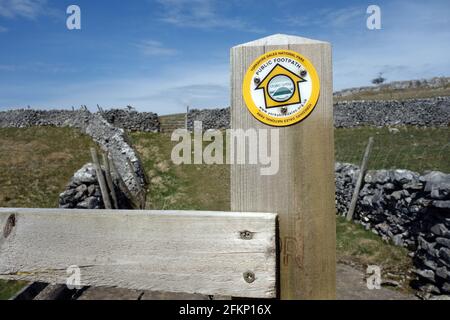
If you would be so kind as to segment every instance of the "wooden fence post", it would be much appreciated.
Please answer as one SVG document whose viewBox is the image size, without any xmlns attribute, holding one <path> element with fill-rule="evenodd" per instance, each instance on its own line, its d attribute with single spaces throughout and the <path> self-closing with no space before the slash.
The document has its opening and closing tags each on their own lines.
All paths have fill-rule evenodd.
<svg viewBox="0 0 450 320">
<path fill-rule="evenodd" d="M 103 173 L 102 169 L 99 162 L 97 152 L 95 148 L 90 148 L 90 150 L 95 169 L 96 170 L 97 178 L 101 191 L 103 202 L 106 210 L 107 209 L 111 209 L 112 207 L 109 196 L 109 194 L 106 182 Z"/>
<path fill-rule="evenodd" d="M 360 170 L 355 187 L 352 197 L 352 198 L 346 217 L 347 221 L 351 221 L 353 218 L 354 213 L 358 199 L 361 186 L 365 176 L 365 173 L 366 169 L 373 143 L 373 137 L 370 137 L 367 145 L 365 151 L 362 162 L 360 168 Z"/>
<path fill-rule="evenodd" d="M 185 129 L 188 130 L 188 122 L 189 110 L 189 106 L 186 107 L 185 122 Z"/>
<path fill-rule="evenodd" d="M 265 129 L 274 128 L 255 119 L 245 105 L 242 88 L 245 75 L 248 68 L 259 56 L 272 50 L 287 49 L 297 52 L 313 63 L 320 80 L 320 96 L 315 108 L 307 118 L 293 125 L 279 128 L 279 171 L 274 175 L 260 175 L 261 165 L 241 165 L 235 164 L 231 166 L 231 211 L 250 211 L 277 212 L 279 217 L 279 229 L 280 299 L 334 299 L 336 282 L 335 265 L 335 196 L 334 173 L 334 143 L 331 47 L 329 43 L 292 36 L 274 35 L 262 39 L 236 46 L 231 49 L 231 106 L 231 129 Z"/>
</svg>

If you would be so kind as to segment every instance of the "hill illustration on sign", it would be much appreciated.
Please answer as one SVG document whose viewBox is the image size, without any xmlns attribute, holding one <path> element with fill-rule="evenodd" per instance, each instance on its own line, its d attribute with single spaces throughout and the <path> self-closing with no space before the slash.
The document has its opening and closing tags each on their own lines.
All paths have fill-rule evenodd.
<svg viewBox="0 0 450 320">
<path fill-rule="evenodd" d="M 257 86 L 255 90 L 261 89 L 264 90 L 264 99 L 266 108 L 280 107 L 300 103 L 301 99 L 300 91 L 297 85 L 302 82 L 306 82 L 306 80 L 279 64 L 277 64 L 270 72 Z"/>
</svg>

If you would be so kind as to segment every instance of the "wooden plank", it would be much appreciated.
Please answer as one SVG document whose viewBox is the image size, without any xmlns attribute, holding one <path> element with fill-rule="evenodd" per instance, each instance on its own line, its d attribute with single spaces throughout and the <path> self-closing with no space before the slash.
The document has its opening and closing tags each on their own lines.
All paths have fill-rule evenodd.
<svg viewBox="0 0 450 320">
<path fill-rule="evenodd" d="M 279 172 L 274 175 L 260 175 L 261 165 L 231 165 L 231 211 L 242 211 L 277 212 L 279 216 L 280 244 L 280 298 L 285 299 L 335 299 L 335 208 L 333 120 L 331 47 L 329 43 L 297 37 L 281 35 L 275 35 L 231 48 L 231 99 L 232 103 L 231 120 L 231 129 L 267 129 L 272 128 L 255 119 L 247 109 L 243 99 L 242 85 L 245 74 L 251 63 L 262 54 L 277 49 L 289 49 L 297 52 L 308 58 L 316 68 L 321 84 L 320 98 L 313 112 L 300 123 L 279 129 Z"/>
<path fill-rule="evenodd" d="M 0 267 L 0 278 L 55 283 L 66 283 L 68 266 L 79 265 L 81 272 L 81 286 L 105 286 L 144 290 L 252 297 L 274 298 L 276 291 L 276 247 L 275 243 L 276 215 L 271 213 L 244 213 L 222 212 L 116 210 L 12 209 L 0 208 Z M 244 278 L 245 272 L 252 272 L 255 277 L 254 282 L 247 282 Z M 251 231 L 252 238 L 248 240 L 241 236 L 242 231 Z"/>
<path fill-rule="evenodd" d="M 353 215 L 355 210 L 361 187 L 365 174 L 369 157 L 373 143 L 373 137 L 370 137 L 367 145 L 365 151 L 362 162 L 360 167 L 360 171 L 358 177 L 352 197 L 348 212 L 347 211 L 346 219 L 347 221 L 351 221 L 353 219 Z"/>
<path fill-rule="evenodd" d="M 74 295 L 76 291 L 77 290 L 69 290 L 66 285 L 56 284 L 49 284 L 40 292 L 32 299 L 35 300 L 70 300 L 73 294 Z"/>
</svg>

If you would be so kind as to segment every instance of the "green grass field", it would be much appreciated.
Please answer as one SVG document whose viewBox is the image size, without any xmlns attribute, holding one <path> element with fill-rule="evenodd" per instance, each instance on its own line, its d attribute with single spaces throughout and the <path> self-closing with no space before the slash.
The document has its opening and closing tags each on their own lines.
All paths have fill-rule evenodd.
<svg viewBox="0 0 450 320">
<path fill-rule="evenodd" d="M 364 267 L 370 265 L 376 265 L 381 267 L 383 278 L 403 282 L 405 282 L 405 275 L 411 275 L 410 271 L 413 266 L 411 259 L 407 256 L 408 252 L 406 248 L 395 246 L 382 241 L 380 237 L 366 230 L 361 226 L 357 224 L 347 222 L 344 217 L 337 217 L 336 224 L 336 250 L 337 262 L 355 265 L 360 267 Z M 405 291 L 410 291 L 407 285 L 401 289 Z"/>
<path fill-rule="evenodd" d="M 422 98 L 429 98 L 441 96 L 450 96 L 450 85 L 440 87 L 432 88 L 419 88 L 397 89 L 384 89 L 377 91 L 372 91 L 368 90 L 357 93 L 352 94 L 344 97 L 334 97 L 335 102 L 343 101 L 358 100 L 401 100 Z"/>
<path fill-rule="evenodd" d="M 382 169 L 399 168 L 412 170 L 421 173 L 427 170 L 437 170 L 445 172 L 450 172 L 450 128 L 433 128 L 399 127 L 399 133 L 391 133 L 388 128 L 381 128 L 364 127 L 360 128 L 344 128 L 335 130 L 335 149 L 336 161 L 347 162 L 359 164 L 370 136 L 374 137 L 374 145 L 369 160 L 368 169 Z"/>
<path fill-rule="evenodd" d="M 90 160 L 89 149 L 93 144 L 89 137 L 67 128 L 42 128 L 0 129 L 0 207 L 56 207 L 59 194 L 75 171 Z M 170 159 L 171 150 L 175 142 L 171 142 L 169 134 L 145 133 L 133 133 L 129 135 L 143 161 L 145 169 L 151 181 L 147 203 L 147 209 L 230 210 L 229 182 L 229 165 L 173 165 Z M 412 169 L 420 172 L 431 169 L 450 172 L 449 150 L 450 128 L 431 129 L 403 128 L 396 134 L 389 133 L 388 129 L 366 128 L 335 130 L 336 150 L 336 160 L 359 163 L 369 135 L 375 137 L 374 151 L 368 167 L 375 168 L 386 168 L 395 167 Z M 375 264 L 383 266 L 383 270 L 393 272 L 403 272 L 411 266 L 411 261 L 403 249 L 389 245 L 373 234 L 339 218 L 337 222 L 337 255 L 339 261 L 353 263 L 358 265 Z M 0 299 L 6 299 L 22 287 L 23 283 L 0 281 Z"/>
<path fill-rule="evenodd" d="M 35 127 L 18 129 L 12 128 L 0 129 L 0 207 L 57 207 L 58 196 L 64 189 L 69 179 L 82 165 L 90 160 L 89 148 L 96 145 L 90 137 L 81 134 L 75 130 L 67 128 L 54 128 Z"/>
<path fill-rule="evenodd" d="M 81 134 L 75 130 L 67 128 L 53 128 L 36 127 L 19 129 L 13 128 L 0 129 L 0 207 L 57 207 L 59 193 L 63 191 L 73 173 L 90 160 L 89 147 L 95 146 L 90 137 Z M 7 299 L 24 286 L 25 282 L 4 281 L 0 280 L 0 299 Z"/>
</svg>

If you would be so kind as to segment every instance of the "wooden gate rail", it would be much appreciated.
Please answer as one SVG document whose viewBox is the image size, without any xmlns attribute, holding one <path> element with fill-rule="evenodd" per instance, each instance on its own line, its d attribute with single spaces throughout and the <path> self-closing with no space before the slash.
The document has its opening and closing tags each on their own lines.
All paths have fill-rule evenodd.
<svg viewBox="0 0 450 320">
<path fill-rule="evenodd" d="M 65 284 L 69 276 L 67 272 L 68 266 L 79 266 L 81 286 L 108 286 L 132 289 L 250 297 L 275 298 L 277 282 L 276 275 L 276 214 L 270 213 L 177 211 L 30 209 L 0 208 L 0 278 Z"/>
</svg>

